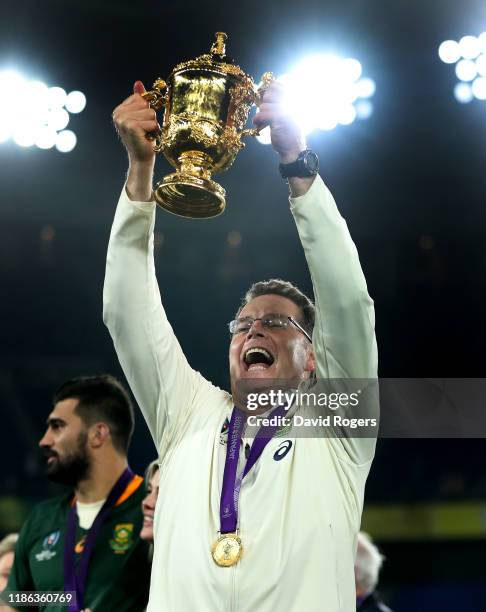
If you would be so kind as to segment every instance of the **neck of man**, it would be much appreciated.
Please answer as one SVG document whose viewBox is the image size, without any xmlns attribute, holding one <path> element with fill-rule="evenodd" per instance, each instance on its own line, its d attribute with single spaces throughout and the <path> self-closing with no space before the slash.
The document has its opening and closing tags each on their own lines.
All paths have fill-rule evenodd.
<svg viewBox="0 0 486 612">
<path fill-rule="evenodd" d="M 78 502 L 88 504 L 103 500 L 107 498 L 111 490 L 124 471 L 128 467 L 127 458 L 113 452 L 108 456 L 99 460 L 93 460 L 89 474 L 87 478 L 79 482 L 75 488 L 75 494 Z"/>
</svg>

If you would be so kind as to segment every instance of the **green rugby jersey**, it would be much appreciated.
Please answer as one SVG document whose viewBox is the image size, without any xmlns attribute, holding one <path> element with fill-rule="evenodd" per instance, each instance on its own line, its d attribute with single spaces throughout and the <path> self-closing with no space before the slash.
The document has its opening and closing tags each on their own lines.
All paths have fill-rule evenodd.
<svg viewBox="0 0 486 612">
<path fill-rule="evenodd" d="M 83 606 L 97 612 L 136 612 L 144 610 L 147 604 L 150 580 L 150 568 L 148 544 L 139 538 L 142 522 L 141 502 L 144 496 L 143 480 L 139 477 L 135 477 L 110 513 L 100 529 L 90 561 Z M 43 502 L 35 507 L 23 526 L 17 543 L 14 563 L 7 587 L 8 591 L 64 591 L 64 540 L 67 527 L 67 519 L 72 499 L 72 494 Z M 84 540 L 88 532 L 78 526 L 75 540 L 76 566 L 80 561 Z M 66 607 L 52 605 L 39 607 L 38 611 L 66 612 Z"/>
</svg>

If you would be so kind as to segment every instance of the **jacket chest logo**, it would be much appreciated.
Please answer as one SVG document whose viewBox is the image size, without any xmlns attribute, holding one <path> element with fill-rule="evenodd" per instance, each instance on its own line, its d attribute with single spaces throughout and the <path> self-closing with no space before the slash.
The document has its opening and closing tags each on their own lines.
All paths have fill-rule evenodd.
<svg viewBox="0 0 486 612">
<path fill-rule="evenodd" d="M 43 561 L 47 561 L 51 559 L 57 555 L 57 551 L 53 550 L 56 546 L 60 538 L 60 531 L 58 530 L 51 533 L 45 537 L 42 544 L 42 551 L 36 554 L 35 555 L 36 560 L 40 562 Z"/>
<path fill-rule="evenodd" d="M 114 529 L 113 537 L 109 543 L 113 551 L 117 554 L 123 554 L 132 546 L 133 542 L 133 535 L 134 523 L 127 523 L 125 524 L 117 524 Z"/>
<path fill-rule="evenodd" d="M 292 447 L 293 443 L 291 440 L 285 440 L 285 441 L 281 443 L 275 452 L 273 456 L 274 461 L 279 461 L 281 460 L 288 454 Z"/>
</svg>

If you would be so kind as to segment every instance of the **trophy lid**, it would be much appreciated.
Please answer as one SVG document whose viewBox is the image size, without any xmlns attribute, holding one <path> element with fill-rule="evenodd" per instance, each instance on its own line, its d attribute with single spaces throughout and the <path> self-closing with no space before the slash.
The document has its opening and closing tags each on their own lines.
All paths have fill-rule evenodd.
<svg viewBox="0 0 486 612">
<path fill-rule="evenodd" d="M 238 77 L 244 80 L 249 80 L 253 87 L 253 79 L 248 75 L 237 65 L 233 59 L 226 55 L 226 42 L 228 38 L 227 34 L 223 32 L 215 32 L 215 41 L 212 45 L 209 53 L 204 54 L 193 59 L 180 63 L 173 69 L 172 74 L 189 69 L 194 69 L 215 70 Z"/>
</svg>

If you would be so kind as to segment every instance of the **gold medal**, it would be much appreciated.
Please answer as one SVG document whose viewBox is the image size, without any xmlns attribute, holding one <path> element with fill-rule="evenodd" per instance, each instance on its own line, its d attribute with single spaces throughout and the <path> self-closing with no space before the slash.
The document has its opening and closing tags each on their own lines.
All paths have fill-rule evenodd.
<svg viewBox="0 0 486 612">
<path fill-rule="evenodd" d="M 212 545 L 212 556 L 216 564 L 221 567 L 227 567 L 235 565 L 242 555 L 243 549 L 240 537 L 235 533 L 227 533 L 225 534 L 221 534 L 217 541 Z"/>
</svg>

